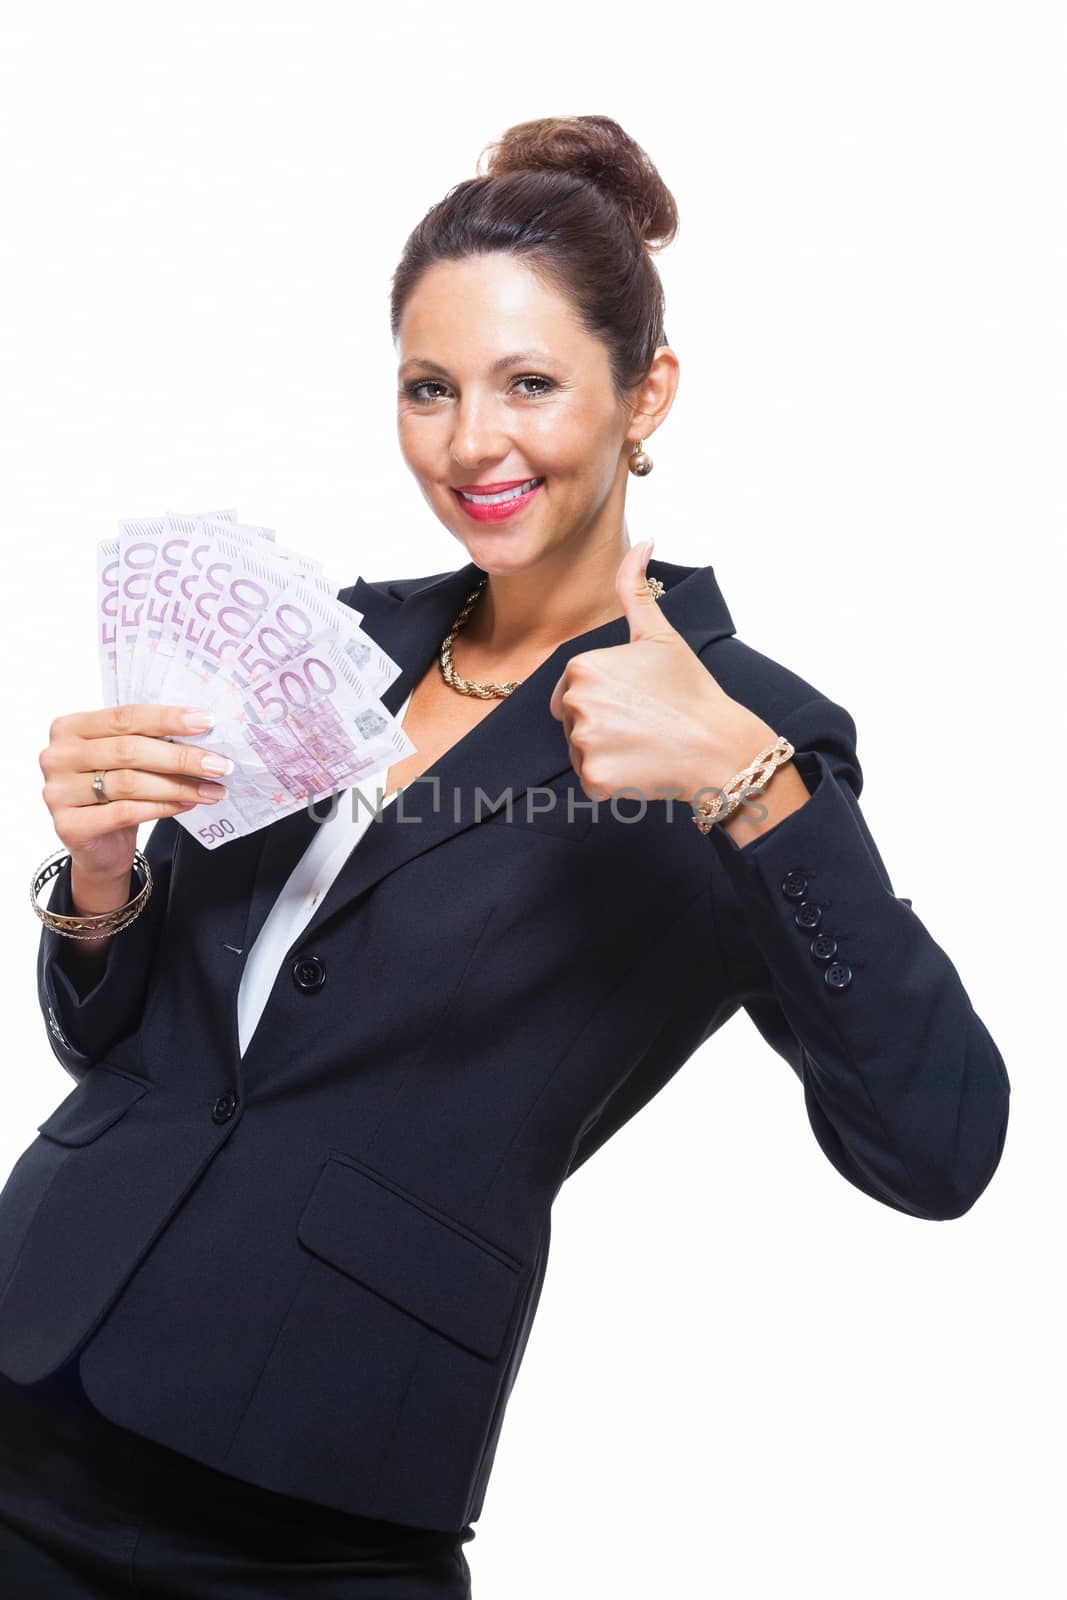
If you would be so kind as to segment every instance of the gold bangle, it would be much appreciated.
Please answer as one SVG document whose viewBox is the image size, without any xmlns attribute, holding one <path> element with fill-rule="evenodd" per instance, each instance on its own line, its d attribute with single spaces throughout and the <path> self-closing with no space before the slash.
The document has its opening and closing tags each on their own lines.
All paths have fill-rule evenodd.
<svg viewBox="0 0 1067 1600">
<path fill-rule="evenodd" d="M 69 852 L 62 850 L 56 851 L 37 868 L 31 880 L 30 894 L 32 907 L 40 920 L 51 930 L 66 937 L 89 940 L 122 931 L 141 913 L 151 894 L 153 885 L 151 867 L 145 855 L 138 849 L 135 853 L 133 866 L 141 871 L 144 881 L 138 893 L 124 905 L 108 912 L 84 916 L 67 915 L 53 912 L 39 904 L 37 897 L 41 888 L 61 871 L 72 858 Z"/>
<path fill-rule="evenodd" d="M 781 735 L 775 742 L 761 751 L 749 766 L 733 776 L 722 790 L 716 792 L 713 798 L 705 798 L 693 807 L 694 813 L 692 820 L 703 833 L 708 834 L 716 824 L 732 814 L 743 802 L 744 796 L 736 791 L 740 789 L 765 787 L 767 780 L 777 768 L 794 755 L 794 747 Z"/>
</svg>

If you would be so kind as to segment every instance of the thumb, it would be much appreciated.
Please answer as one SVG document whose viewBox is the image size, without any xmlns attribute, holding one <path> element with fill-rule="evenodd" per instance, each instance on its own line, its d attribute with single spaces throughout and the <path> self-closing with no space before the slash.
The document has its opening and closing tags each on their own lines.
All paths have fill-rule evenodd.
<svg viewBox="0 0 1067 1600">
<path fill-rule="evenodd" d="M 646 581 L 646 570 L 654 540 L 648 540 L 628 549 L 619 566 L 616 579 L 617 594 L 629 624 L 631 642 L 669 630 L 670 624 L 660 611 L 658 603 L 649 591 Z"/>
</svg>

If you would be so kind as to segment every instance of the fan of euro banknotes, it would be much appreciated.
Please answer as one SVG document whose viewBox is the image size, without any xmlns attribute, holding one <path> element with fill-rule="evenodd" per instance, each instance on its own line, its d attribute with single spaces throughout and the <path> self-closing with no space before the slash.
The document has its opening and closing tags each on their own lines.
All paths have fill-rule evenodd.
<svg viewBox="0 0 1067 1600">
<path fill-rule="evenodd" d="M 99 658 L 104 702 L 188 705 L 213 710 L 216 724 L 205 734 L 176 737 L 227 756 L 234 762 L 225 799 L 198 804 L 175 819 L 206 848 L 217 848 L 325 797 L 357 784 L 373 806 L 388 767 L 416 749 L 379 697 L 401 670 L 360 627 L 364 615 L 336 598 L 339 587 L 323 574 L 321 562 L 278 544 L 270 528 L 240 524 L 231 510 L 120 520 L 118 535 L 97 545 Z"/>
</svg>

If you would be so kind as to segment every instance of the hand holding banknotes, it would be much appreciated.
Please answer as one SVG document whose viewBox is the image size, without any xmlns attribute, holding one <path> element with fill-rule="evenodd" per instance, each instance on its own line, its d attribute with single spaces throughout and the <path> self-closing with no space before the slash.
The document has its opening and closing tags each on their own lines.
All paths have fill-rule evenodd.
<svg viewBox="0 0 1067 1600">
<path fill-rule="evenodd" d="M 341 601 L 318 561 L 276 544 L 272 529 L 238 524 L 235 510 L 120 520 L 118 537 L 97 545 L 97 637 L 104 708 L 56 717 L 38 760 L 45 780 L 42 792 L 57 834 L 71 860 L 71 890 L 82 924 L 75 936 L 101 951 L 109 934 L 94 935 L 103 916 L 125 908 L 136 861 L 138 825 L 172 815 L 204 848 L 215 848 L 367 778 L 384 781 L 389 767 L 417 748 L 378 697 L 402 670 L 361 628 L 362 614 Z M 44 921 L 36 890 L 59 868 L 53 858 L 33 877 L 32 902 Z"/>
<path fill-rule="evenodd" d="M 60 716 L 51 723 L 48 745 L 40 752 L 39 762 L 45 781 L 42 792 L 59 839 L 71 855 L 73 869 L 82 880 L 127 883 L 133 863 L 139 824 L 220 801 L 227 794 L 224 784 L 211 772 L 222 773 L 229 759 L 193 744 L 172 742 L 177 736 L 203 730 L 212 713 L 190 722 L 192 707 L 125 704 Z M 102 804 L 93 787 L 94 774 L 102 773 L 107 804 Z"/>
<path fill-rule="evenodd" d="M 127 734 L 188 744 L 188 766 L 160 766 L 157 753 L 131 743 L 123 773 L 199 775 L 198 756 L 209 751 L 230 759 L 225 792 L 215 800 L 172 811 L 182 827 L 204 847 L 212 850 L 344 788 L 383 778 L 389 767 L 416 749 L 379 697 L 401 670 L 360 626 L 362 614 L 341 601 L 318 561 L 275 543 L 273 529 L 237 523 L 235 510 L 122 520 L 118 536 L 97 545 L 97 636 L 104 705 L 141 717 L 185 706 L 208 708 L 215 720 L 208 736 L 156 723 L 126 730 Z M 155 783 L 150 792 L 138 787 L 123 798 L 161 801 L 174 793 Z M 94 725 L 96 738 L 115 737 L 107 717 Z M 98 771 L 116 765 L 101 747 Z"/>
</svg>

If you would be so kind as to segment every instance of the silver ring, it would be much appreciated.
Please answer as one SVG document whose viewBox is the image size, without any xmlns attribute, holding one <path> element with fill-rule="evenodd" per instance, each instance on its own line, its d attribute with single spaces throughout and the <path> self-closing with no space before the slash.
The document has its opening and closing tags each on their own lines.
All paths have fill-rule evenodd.
<svg viewBox="0 0 1067 1600">
<path fill-rule="evenodd" d="M 96 772 L 92 779 L 92 788 L 97 802 L 109 803 L 109 796 L 106 794 L 104 786 L 104 778 L 105 774 L 102 772 Z"/>
</svg>

